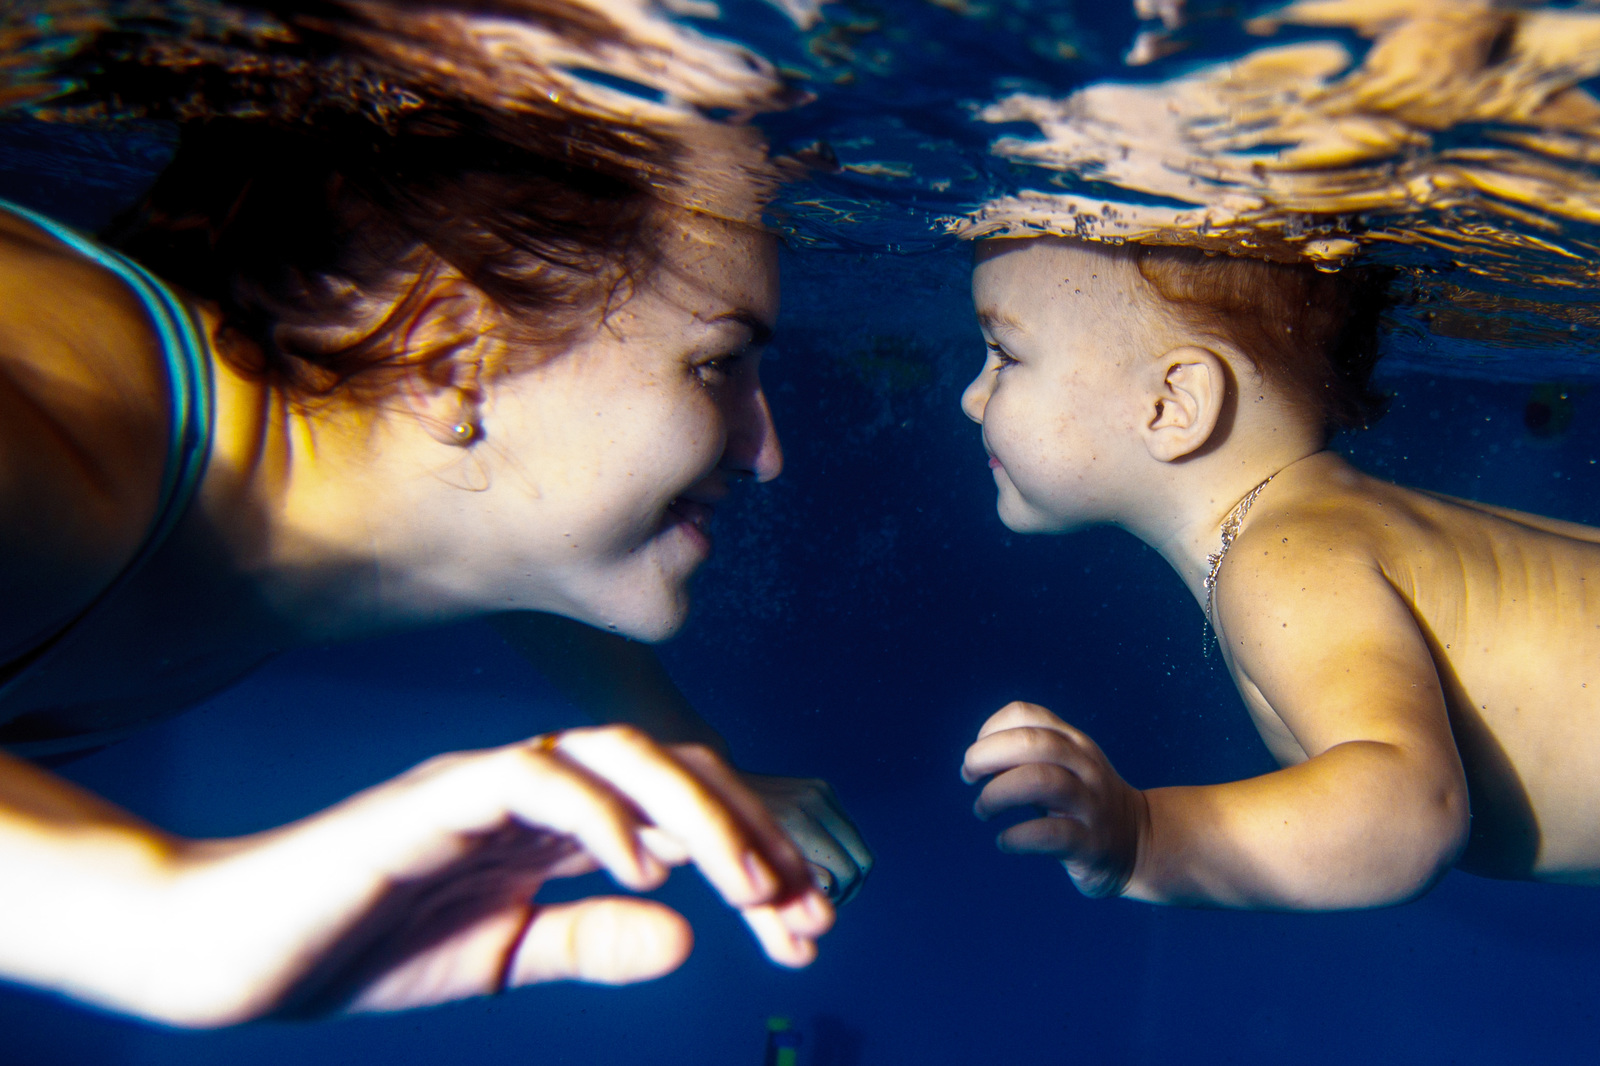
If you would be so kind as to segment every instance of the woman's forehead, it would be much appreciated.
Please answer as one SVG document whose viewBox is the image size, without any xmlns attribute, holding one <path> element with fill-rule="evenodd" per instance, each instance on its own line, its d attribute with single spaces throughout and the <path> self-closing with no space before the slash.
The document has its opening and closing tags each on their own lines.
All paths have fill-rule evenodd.
<svg viewBox="0 0 1600 1066">
<path fill-rule="evenodd" d="M 708 310 L 715 305 L 718 311 L 744 309 L 767 321 L 776 317 L 778 294 L 777 238 L 759 228 L 682 210 L 667 220 L 652 284 L 663 294 Z"/>
</svg>

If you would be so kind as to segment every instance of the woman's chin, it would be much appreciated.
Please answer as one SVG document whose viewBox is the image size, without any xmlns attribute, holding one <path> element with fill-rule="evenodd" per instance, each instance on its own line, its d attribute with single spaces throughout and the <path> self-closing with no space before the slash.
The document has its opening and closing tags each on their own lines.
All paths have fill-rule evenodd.
<svg viewBox="0 0 1600 1066">
<path fill-rule="evenodd" d="M 536 609 L 547 610 L 638 641 L 654 643 L 672 638 L 684 627 L 690 612 L 690 580 L 706 557 L 680 536 L 654 537 L 639 548 L 618 554 L 600 566 L 585 567 L 567 576 L 549 603 Z"/>
<path fill-rule="evenodd" d="M 641 582 L 630 589 L 625 600 L 593 604 L 590 608 L 569 615 L 589 624 L 641 642 L 658 643 L 670 639 L 682 629 L 688 619 L 690 604 L 686 582 L 676 587 L 666 587 L 660 584 L 647 588 Z"/>
<path fill-rule="evenodd" d="M 637 618 L 613 623 L 615 631 L 637 641 L 648 643 L 659 643 L 670 639 L 678 634 L 686 623 L 688 616 L 688 605 L 686 600 L 680 608 L 647 613 Z"/>
</svg>

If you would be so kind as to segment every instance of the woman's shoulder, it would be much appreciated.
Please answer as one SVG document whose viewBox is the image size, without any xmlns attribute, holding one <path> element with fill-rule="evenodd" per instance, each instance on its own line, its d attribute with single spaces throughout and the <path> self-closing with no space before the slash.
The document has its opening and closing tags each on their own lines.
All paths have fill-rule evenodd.
<svg viewBox="0 0 1600 1066">
<path fill-rule="evenodd" d="M 138 297 L 118 278 L 22 219 L 0 211 L 0 603 L 0 663 L 21 652 L 72 615 L 110 580 L 138 547 L 155 513 L 168 438 L 167 380 L 160 343 Z"/>
</svg>

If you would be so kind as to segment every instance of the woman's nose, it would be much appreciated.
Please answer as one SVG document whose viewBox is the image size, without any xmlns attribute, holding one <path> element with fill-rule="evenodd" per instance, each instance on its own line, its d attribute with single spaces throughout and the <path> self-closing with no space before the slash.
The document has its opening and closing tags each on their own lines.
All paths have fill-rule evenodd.
<svg viewBox="0 0 1600 1066">
<path fill-rule="evenodd" d="M 757 387 L 747 398 L 731 423 L 724 465 L 752 476 L 759 482 L 771 481 L 781 474 L 783 463 L 782 448 L 764 391 Z"/>
<path fill-rule="evenodd" d="M 982 424 L 987 403 L 991 393 L 991 375 L 981 371 L 962 393 L 961 406 L 964 413 L 975 423 Z"/>
</svg>

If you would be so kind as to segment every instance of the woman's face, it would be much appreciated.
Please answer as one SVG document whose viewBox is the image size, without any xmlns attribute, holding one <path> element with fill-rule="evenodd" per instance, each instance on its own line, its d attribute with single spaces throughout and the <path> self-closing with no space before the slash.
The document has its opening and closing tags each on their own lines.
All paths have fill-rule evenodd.
<svg viewBox="0 0 1600 1066">
<path fill-rule="evenodd" d="M 781 471 L 782 453 L 758 375 L 760 357 L 778 309 L 776 243 L 758 230 L 684 212 L 667 217 L 660 265 L 602 323 L 561 354 L 529 369 L 491 380 L 483 389 L 482 437 L 459 462 L 436 475 L 454 491 L 436 494 L 430 524 L 453 558 L 433 561 L 447 572 L 438 575 L 478 609 L 532 609 L 552 611 L 644 640 L 663 640 L 680 628 L 688 612 L 688 579 L 711 552 L 710 522 L 715 507 L 738 479 L 771 480 Z"/>
</svg>

